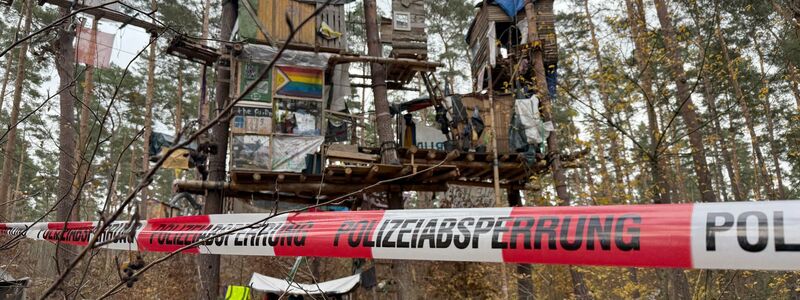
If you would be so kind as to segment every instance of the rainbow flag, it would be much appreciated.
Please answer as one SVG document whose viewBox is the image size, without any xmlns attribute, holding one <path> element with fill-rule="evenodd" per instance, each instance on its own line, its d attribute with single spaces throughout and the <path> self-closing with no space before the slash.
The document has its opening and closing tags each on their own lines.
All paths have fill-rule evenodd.
<svg viewBox="0 0 800 300">
<path fill-rule="evenodd" d="M 322 99 L 323 95 L 324 74 L 322 69 L 307 68 L 290 66 L 275 66 L 274 86 L 275 96 L 279 97 L 309 99 Z"/>
</svg>

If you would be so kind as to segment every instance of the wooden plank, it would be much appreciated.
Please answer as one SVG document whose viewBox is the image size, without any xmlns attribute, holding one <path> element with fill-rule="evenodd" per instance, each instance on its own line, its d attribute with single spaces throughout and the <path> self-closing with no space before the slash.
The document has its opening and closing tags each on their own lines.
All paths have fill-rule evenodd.
<svg viewBox="0 0 800 300">
<path fill-rule="evenodd" d="M 356 153 L 344 151 L 332 150 L 329 149 L 326 153 L 326 156 L 330 159 L 336 159 L 340 158 L 356 160 L 365 161 L 377 161 L 380 157 L 377 155 L 368 154 L 360 153 Z"/>
<path fill-rule="evenodd" d="M 286 15 L 290 19 L 294 26 L 298 26 L 304 19 L 312 15 L 315 9 L 315 4 L 302 3 L 292 0 L 274 0 L 270 1 L 259 1 L 258 8 L 258 18 L 267 29 L 276 42 L 283 45 L 291 32 L 286 20 Z M 316 22 L 310 21 L 303 26 L 295 36 L 291 44 L 313 47 L 315 44 L 315 36 Z M 266 41 L 264 35 L 258 32 L 258 40 Z"/>
<path fill-rule="evenodd" d="M 99 8 L 85 11 L 85 13 L 106 19 L 142 28 L 149 32 L 159 31 L 164 28 L 156 24 L 126 15 L 107 8 Z M 70 0 L 42 0 L 38 3 L 47 3 L 66 8 L 81 9 L 88 6 L 81 4 L 82 1 L 75 2 Z"/>
<path fill-rule="evenodd" d="M 329 150 L 349 152 L 354 153 L 359 153 L 357 145 L 336 144 L 330 144 L 327 149 Z"/>
</svg>

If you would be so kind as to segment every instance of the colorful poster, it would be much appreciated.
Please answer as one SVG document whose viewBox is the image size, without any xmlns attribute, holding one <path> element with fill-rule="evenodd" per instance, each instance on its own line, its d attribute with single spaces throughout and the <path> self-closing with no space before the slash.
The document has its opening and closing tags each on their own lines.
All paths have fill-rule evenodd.
<svg viewBox="0 0 800 300">
<path fill-rule="evenodd" d="M 245 133 L 262 134 L 266 135 L 272 133 L 272 120 L 273 116 L 271 107 L 260 106 L 253 104 L 249 105 L 245 103 L 245 105 L 237 106 L 234 107 L 234 117 L 231 122 L 231 132 L 236 133 Z"/>
<path fill-rule="evenodd" d="M 231 168 L 241 170 L 268 170 L 270 166 L 270 140 L 269 136 L 253 135 L 234 135 L 231 139 Z"/>
<path fill-rule="evenodd" d="M 298 99 L 309 99 L 322 100 L 323 96 L 324 77 L 324 73 L 322 69 L 290 66 L 275 66 L 274 77 L 274 89 L 275 97 Z"/>
<path fill-rule="evenodd" d="M 249 85 L 257 80 L 259 76 L 266 66 L 267 65 L 243 61 L 240 70 L 239 91 L 240 95 L 247 87 Z M 241 100 L 246 100 L 271 103 L 272 94 L 271 96 L 271 72 L 268 72 L 265 79 L 257 84 L 257 86 L 248 94 L 243 96 Z"/>
</svg>

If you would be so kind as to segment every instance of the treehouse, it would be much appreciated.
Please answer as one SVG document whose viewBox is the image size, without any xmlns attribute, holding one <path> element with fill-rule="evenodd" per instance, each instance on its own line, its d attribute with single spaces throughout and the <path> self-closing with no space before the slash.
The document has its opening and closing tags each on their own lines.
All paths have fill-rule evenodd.
<svg viewBox="0 0 800 300">
<path fill-rule="evenodd" d="M 223 190 L 228 197 L 252 200 L 277 200 L 307 205 L 346 195 L 345 204 L 355 205 L 370 194 L 406 191 L 446 191 L 450 185 L 493 187 L 495 182 L 493 166 L 497 166 L 499 187 L 514 190 L 526 189 L 530 177 L 547 172 L 549 159 L 541 150 L 546 132 L 553 129 L 538 118 L 538 103 L 534 97 L 524 97 L 501 90 L 490 93 L 482 89 L 463 95 L 445 94 L 433 73 L 442 63 L 428 61 L 423 1 L 393 0 L 392 17 L 381 20 L 382 43 L 393 46 L 390 57 L 363 56 L 345 52 L 343 44 L 324 44 L 332 39 L 321 39 L 324 32 L 334 31 L 345 36 L 343 20 L 324 16 L 316 17 L 313 32 L 292 41 L 263 81 L 258 79 L 269 63 L 276 59 L 279 48 L 288 36 L 284 24 L 271 17 L 283 11 L 299 14 L 296 24 L 320 3 L 312 0 L 252 1 L 241 6 L 235 43 L 227 47 L 230 54 L 216 56 L 231 67 L 232 98 L 240 98 L 230 119 L 228 181 L 185 180 L 176 182 L 177 191 L 202 194 L 209 190 Z M 353 143 L 358 119 L 366 117 L 351 114 L 346 105 L 352 87 L 367 88 L 373 84 L 350 82 L 350 78 L 368 79 L 372 76 L 348 74 L 348 64 L 361 64 L 364 68 L 373 63 L 385 65 L 388 89 L 403 90 L 417 77 L 428 94 L 417 99 L 391 105 L 391 113 L 394 117 L 395 141 L 381 148 L 360 146 Z M 499 5 L 491 4 L 479 11 L 468 38 L 483 48 L 492 43 L 472 37 L 487 34 L 489 25 L 495 30 L 511 19 L 495 16 Z M 213 58 L 206 49 L 185 41 L 174 52 L 205 62 Z M 381 155 L 387 147 L 396 149 L 399 164 L 385 164 Z M 329 8 L 333 17 L 345 2 L 337 1 Z M 245 90 L 250 84 L 256 87 L 245 95 Z M 430 113 L 435 115 L 435 121 L 428 122 Z M 517 47 L 525 42 L 516 40 Z"/>
<path fill-rule="evenodd" d="M 427 58 L 427 39 L 425 17 L 424 0 L 394 0 L 392 3 L 392 18 L 381 18 L 380 30 L 381 38 L 381 42 L 391 46 L 390 57 L 401 58 L 410 58 L 423 60 Z"/>
<path fill-rule="evenodd" d="M 548 5 L 552 7 L 552 1 L 536 1 L 538 15 L 533 16 L 538 30 L 538 37 L 529 41 L 528 30 L 528 22 L 524 5 L 525 1 L 513 0 L 494 0 L 482 2 L 476 5 L 477 11 L 465 37 L 472 59 L 470 63 L 472 74 L 475 79 L 473 89 L 480 90 L 488 88 L 488 81 L 487 70 L 491 69 L 493 76 L 492 85 L 495 90 L 504 90 L 509 91 L 514 89 L 514 82 L 519 76 L 530 80 L 533 76 L 531 68 L 527 68 L 532 60 L 526 55 L 531 47 L 540 47 L 543 51 L 543 59 L 548 78 L 548 86 L 550 93 L 554 95 L 557 67 L 558 51 L 555 30 L 555 18 L 553 14 L 540 13 L 544 11 L 552 11 L 540 6 Z"/>
</svg>

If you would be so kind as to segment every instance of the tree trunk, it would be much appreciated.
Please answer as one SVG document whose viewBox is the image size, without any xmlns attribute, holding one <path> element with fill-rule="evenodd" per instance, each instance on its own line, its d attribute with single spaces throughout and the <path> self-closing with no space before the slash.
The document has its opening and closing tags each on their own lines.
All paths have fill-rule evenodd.
<svg viewBox="0 0 800 300">
<path fill-rule="evenodd" d="M 7 139 L 4 146 L 5 159 L 3 160 L 2 169 L 0 176 L 0 203 L 6 203 L 14 197 L 8 197 L 11 177 L 13 171 L 14 155 L 16 151 L 17 128 L 17 124 L 19 116 L 20 104 L 24 87 L 26 61 L 28 48 L 30 44 L 27 40 L 20 45 L 17 60 L 17 65 L 15 81 L 15 89 L 13 95 L 12 109 L 10 113 L 9 128 Z M 32 18 L 32 0 L 25 1 L 24 16 L 25 19 L 24 24 L 23 35 L 27 36 L 31 26 Z M 0 208 L 1 215 L 0 219 L 7 220 L 6 217 L 12 213 L 14 207 L 13 203 L 8 203 L 4 208 Z"/>
<path fill-rule="evenodd" d="M 533 300 L 535 297 L 534 284 L 531 271 L 531 264 L 517 264 L 516 270 L 517 274 L 517 299 L 522 300 Z M 520 192 L 519 190 L 511 189 L 507 189 L 507 198 L 509 206 L 512 207 L 522 206 Z"/>
<path fill-rule="evenodd" d="M 59 127 L 59 144 L 60 148 L 56 212 L 56 221 L 69 221 L 73 205 L 74 193 L 72 189 L 72 184 L 75 174 L 73 157 L 76 145 L 76 134 L 74 126 L 75 112 L 75 91 L 73 85 L 75 81 L 75 50 L 73 46 L 73 42 L 75 35 L 74 29 L 69 21 L 57 28 L 55 64 L 59 77 L 59 104 L 60 108 Z M 55 253 L 58 270 L 68 265 L 72 258 L 68 246 L 58 242 Z M 67 16 L 70 12 L 70 8 L 60 8 L 60 16 Z M 63 285 L 61 290 L 66 290 Z M 64 282 L 70 282 L 67 278 Z M 57 277 L 58 272 L 54 272 Z"/>
<path fill-rule="evenodd" d="M 735 67 L 734 63 L 730 58 L 726 42 L 719 27 L 716 27 L 716 36 L 721 48 L 722 55 L 730 82 L 743 115 L 748 132 L 750 136 L 752 150 L 755 155 L 756 163 L 756 171 L 755 178 L 757 183 L 760 182 L 768 195 L 773 195 L 771 180 L 764 164 L 764 159 L 760 147 L 759 138 L 754 129 L 754 125 L 752 117 L 750 113 L 750 109 L 741 89 L 738 79 L 738 68 Z"/>
<path fill-rule="evenodd" d="M 198 258 L 198 268 L 200 272 L 200 285 L 195 298 L 202 299 L 217 299 L 220 291 L 220 259 L 219 255 L 200 254 Z M 209 181 L 224 181 L 226 177 L 226 159 L 228 146 L 229 122 L 222 121 L 217 123 L 212 129 L 211 140 L 217 147 L 217 152 L 209 157 Z M 229 102 L 230 84 L 230 62 L 222 58 L 216 65 L 216 73 L 215 100 L 218 111 L 226 106 Z M 229 40 L 237 17 L 237 6 L 235 1 L 223 1 L 222 6 L 222 15 L 220 25 L 221 29 L 219 39 L 224 40 Z M 223 193 L 219 190 L 208 190 L 203 210 L 203 214 L 218 214 L 222 212 L 223 200 Z"/>
<path fill-rule="evenodd" d="M 176 93 L 175 114 L 175 129 L 176 135 L 181 132 L 183 126 L 182 122 L 183 114 L 182 110 L 183 94 L 184 67 L 181 60 L 178 67 L 178 84 Z"/>
<path fill-rule="evenodd" d="M 800 87 L 797 86 L 800 82 L 800 78 L 797 73 L 797 68 L 792 63 L 788 63 L 787 72 L 789 76 L 789 85 L 794 96 L 796 103 L 796 107 L 799 112 L 800 110 Z"/>
<path fill-rule="evenodd" d="M 12 55 L 9 55 L 6 60 L 6 64 L 4 68 L 4 74 L 2 83 L 2 87 L 0 89 L 0 112 L 2 112 L 2 107 L 6 94 L 7 90 L 7 86 L 10 79 L 11 69 L 13 62 Z"/>
<path fill-rule="evenodd" d="M 383 163 L 394 164 L 399 164 L 399 162 L 395 148 L 395 141 L 394 132 L 391 124 L 393 123 L 389 108 L 389 103 L 387 98 L 386 73 L 384 65 L 377 63 L 372 63 L 371 68 L 372 86 L 376 117 L 377 119 L 376 126 L 381 149 L 381 159 Z M 367 39 L 368 55 L 375 57 L 382 57 L 382 48 L 378 34 L 378 29 L 377 6 L 375 0 L 364 0 L 364 9 Z"/>
<path fill-rule="evenodd" d="M 142 168 L 140 173 L 145 174 L 149 171 L 150 160 L 149 146 L 152 133 L 152 117 L 155 83 L 155 71 L 156 51 L 157 41 L 153 41 L 150 45 L 149 51 L 147 73 L 147 78 L 146 97 L 144 123 L 143 145 Z M 140 190 L 141 198 L 139 206 L 140 215 L 144 218 L 149 218 L 148 207 L 149 189 L 147 184 Z M 151 8 L 154 12 L 157 8 L 157 4 L 155 0 L 151 0 Z M 152 22 L 156 22 L 154 17 Z M 151 39 L 155 38 L 153 35 Z"/>
<path fill-rule="evenodd" d="M 13 55 L 7 55 L 5 68 L 4 69 L 4 76 L 1 89 L 0 87 L 0 112 L 2 112 L 2 109 L 7 90 L 7 86 L 10 79 L 11 70 L 13 63 Z M 16 25 L 16 28 L 14 32 L 13 41 L 16 42 L 19 37 L 19 33 L 22 27 L 22 22 L 24 18 L 19 18 Z M 25 14 L 24 10 L 22 13 Z"/>
<path fill-rule="evenodd" d="M 686 75 L 683 66 L 683 56 L 681 49 L 677 43 L 671 17 L 667 9 L 666 0 L 655 0 L 657 13 L 661 27 L 664 40 L 664 47 L 668 54 L 669 65 L 677 89 L 676 100 L 681 115 L 686 125 L 689 136 L 689 141 L 691 148 L 694 170 L 696 174 L 702 202 L 716 202 L 716 197 L 712 186 L 706 159 L 702 134 L 694 103 L 691 98 L 691 91 L 688 85 Z"/>
<path fill-rule="evenodd" d="M 601 196 L 608 199 L 612 198 L 611 180 L 607 166 L 605 147 L 606 144 L 601 135 L 602 130 L 602 126 L 595 112 L 593 96 L 591 98 L 591 91 L 588 85 L 583 85 L 583 93 L 588 102 L 590 108 L 589 112 L 594 130 L 592 130 L 592 137 L 594 141 L 593 145 L 595 149 L 595 157 L 597 158 L 599 167 L 600 183 Z M 582 82 L 587 82 L 587 80 L 583 74 L 583 72 L 577 72 L 578 79 Z M 594 183 L 590 182 L 590 188 L 591 190 Z M 604 119 L 601 115 L 599 119 Z"/>
<path fill-rule="evenodd" d="M 74 156 L 76 160 L 76 175 L 73 181 L 73 189 L 77 193 L 81 193 L 82 189 L 79 187 L 85 182 L 82 182 L 86 177 L 89 167 L 85 162 L 84 158 L 85 154 L 84 152 L 87 148 L 89 136 L 89 119 L 90 105 L 92 101 L 94 85 L 93 81 L 96 44 L 96 33 L 99 19 L 96 16 L 92 21 L 91 29 L 92 34 L 88 42 L 90 46 L 89 53 L 89 61 L 93 63 L 85 65 L 84 91 L 82 100 L 80 104 L 79 119 L 78 143 L 76 147 Z M 72 219 L 76 220 L 80 220 L 81 202 L 82 195 L 77 195 L 75 208 L 72 212 Z M 78 40 L 79 46 L 82 41 Z"/>
<path fill-rule="evenodd" d="M 764 58 L 765 56 L 760 46 L 757 42 L 753 43 L 759 58 L 759 64 L 761 76 L 761 82 L 763 86 L 763 92 L 759 92 L 759 96 L 763 96 L 763 104 L 767 122 L 768 136 L 768 141 L 770 145 L 770 153 L 772 157 L 777 183 L 777 188 L 772 198 L 775 199 L 786 200 L 786 194 L 784 190 L 782 169 L 780 163 L 780 147 L 777 143 L 775 137 L 775 126 L 769 96 L 769 83 L 767 79 L 764 64 Z"/>
<path fill-rule="evenodd" d="M 570 205 L 571 198 L 567 190 L 566 182 L 567 180 L 561 165 L 560 154 L 560 149 L 558 143 L 558 131 L 554 130 L 549 132 L 547 139 L 547 153 L 552 159 L 551 167 L 556 192 L 560 205 Z M 552 105 L 547 86 L 543 58 L 543 52 L 541 48 L 533 48 L 533 66 L 537 88 L 537 95 L 541 103 L 542 117 L 543 121 L 552 123 L 555 129 L 552 109 Z M 525 5 L 526 18 L 528 19 L 528 41 L 533 41 L 540 40 L 538 29 L 538 19 L 540 14 L 544 14 L 551 15 L 553 0 L 536 1 L 528 0 Z M 592 297 L 586 288 L 583 277 L 577 270 L 570 268 L 570 273 L 573 280 L 573 287 L 576 297 L 580 299 L 591 299 Z M 543 8 L 548 9 L 548 11 L 541 10 Z"/>
<path fill-rule="evenodd" d="M 737 166 L 734 162 L 738 163 L 738 159 L 734 159 L 728 149 L 728 145 L 726 141 L 726 136 L 722 129 L 720 122 L 719 113 L 717 110 L 716 101 L 718 93 L 714 91 L 714 87 L 712 83 L 710 76 L 702 76 L 703 92 L 709 115 L 712 121 L 712 128 L 713 133 L 716 138 L 714 143 L 721 154 L 728 176 L 731 180 L 732 191 L 735 201 L 744 201 L 745 197 L 742 191 L 741 182 Z M 726 194 L 724 178 L 721 176 L 721 172 L 717 170 L 722 194 Z M 700 56 L 704 58 L 707 54 L 704 47 L 700 47 Z M 701 38 L 698 41 L 698 45 L 702 45 L 707 42 Z M 708 69 L 711 66 L 703 66 Z"/>
<path fill-rule="evenodd" d="M 6 204 L 10 210 L 8 215 L 8 219 L 12 221 L 20 221 L 17 214 L 23 210 L 25 206 L 21 198 L 22 193 L 20 189 L 22 179 L 23 175 L 23 169 L 25 158 L 26 151 L 25 146 L 26 148 L 24 137 L 26 136 L 22 134 L 23 138 L 23 142 L 19 145 L 21 146 L 20 153 L 16 175 L 15 187 L 13 191 L 8 198 L 14 202 Z"/>
<path fill-rule="evenodd" d="M 648 67 L 651 63 L 646 58 L 649 51 L 647 43 L 645 39 L 642 35 L 645 30 L 646 18 L 643 5 L 639 4 L 637 10 L 632 0 L 626 0 L 626 8 L 630 29 L 635 48 L 634 54 L 641 80 L 641 91 L 645 101 L 647 111 L 648 123 L 648 130 L 650 142 L 648 161 L 653 180 L 650 190 L 654 198 L 654 203 L 671 203 L 670 191 L 672 190 L 668 181 L 664 174 L 666 170 L 666 161 L 662 159 L 662 149 L 660 145 L 663 138 L 659 128 L 658 117 L 655 108 L 655 94 L 652 89 L 653 83 L 652 81 L 653 73 L 652 69 Z"/>
<path fill-rule="evenodd" d="M 208 98 L 208 92 L 206 84 L 207 78 L 207 66 L 202 66 L 200 77 L 201 79 L 200 96 L 198 108 L 198 120 L 199 126 L 205 126 L 209 111 Z M 203 0 L 203 14 L 200 45 L 207 45 L 206 39 L 208 38 L 209 31 L 210 5 L 211 0 Z"/>
<path fill-rule="evenodd" d="M 731 155 L 727 148 L 726 137 L 722 131 L 716 106 L 716 100 L 717 96 L 714 92 L 710 79 L 704 75 L 703 80 L 704 96 L 710 118 L 712 118 L 712 130 L 715 137 L 714 143 L 716 147 L 714 147 L 722 155 L 722 161 L 725 166 L 728 175 L 731 181 L 733 196 L 736 201 L 743 201 L 744 198 L 741 189 L 740 182 L 738 178 L 738 174 L 735 173 Z M 719 184 L 721 188 L 721 193 L 725 199 L 727 192 L 725 188 L 726 184 L 721 174 L 721 171 L 717 171 L 719 179 Z M 720 166 L 719 157 L 715 158 L 716 165 Z"/>
<path fill-rule="evenodd" d="M 597 66 L 597 71 L 600 75 L 597 80 L 599 83 L 599 93 L 601 97 L 605 114 L 604 118 L 612 119 L 616 114 L 614 107 L 611 104 L 609 93 L 608 84 L 602 75 L 606 70 L 600 53 L 601 49 L 598 41 L 596 37 L 596 30 L 589 8 L 589 0 L 584 0 L 584 9 L 591 39 L 592 50 Z M 625 192 L 623 180 L 624 175 L 621 164 L 621 160 L 620 143 L 615 129 L 607 128 L 603 131 L 605 131 L 610 145 L 609 152 L 613 165 L 614 171 L 615 185 L 613 188 L 615 199 L 623 199 Z"/>
</svg>

